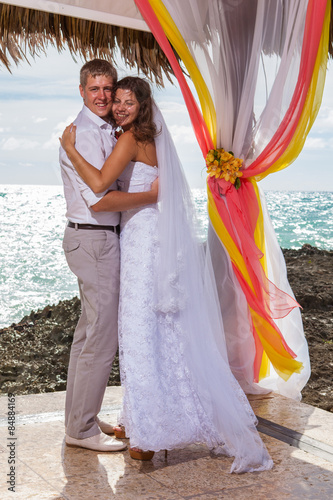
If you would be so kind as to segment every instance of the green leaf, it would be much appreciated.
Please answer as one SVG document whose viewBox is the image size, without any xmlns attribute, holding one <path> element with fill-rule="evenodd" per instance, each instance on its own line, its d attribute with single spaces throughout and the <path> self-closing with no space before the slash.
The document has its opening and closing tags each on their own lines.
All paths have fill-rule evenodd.
<svg viewBox="0 0 333 500">
<path fill-rule="evenodd" d="M 241 182 L 239 177 L 238 176 L 234 184 L 234 185 L 237 191 L 241 186 Z"/>
</svg>

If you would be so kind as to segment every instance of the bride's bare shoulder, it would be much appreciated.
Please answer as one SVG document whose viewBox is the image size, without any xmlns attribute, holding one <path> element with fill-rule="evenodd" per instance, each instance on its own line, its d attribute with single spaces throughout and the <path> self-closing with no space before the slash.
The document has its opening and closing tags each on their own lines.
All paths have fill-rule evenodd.
<svg viewBox="0 0 333 500">
<path fill-rule="evenodd" d="M 129 130 L 124 132 L 119 136 L 118 141 L 119 143 L 130 142 L 136 142 L 136 141 L 133 134 L 131 130 Z"/>
<path fill-rule="evenodd" d="M 137 143 L 131 131 L 127 131 L 123 133 L 122 133 L 118 139 L 115 148 L 115 150 L 119 151 L 121 150 L 122 151 L 126 150 L 127 152 L 131 151 L 134 155 L 135 154 L 138 148 Z"/>
</svg>

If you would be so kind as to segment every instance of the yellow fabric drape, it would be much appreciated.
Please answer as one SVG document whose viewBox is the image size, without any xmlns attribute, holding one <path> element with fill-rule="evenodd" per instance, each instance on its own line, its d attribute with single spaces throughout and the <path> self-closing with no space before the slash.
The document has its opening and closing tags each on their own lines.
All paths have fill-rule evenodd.
<svg viewBox="0 0 333 500">
<path fill-rule="evenodd" d="M 300 153 L 304 145 L 307 136 L 317 116 L 321 103 L 325 83 L 327 63 L 331 9 L 331 2 L 328 0 L 325 15 L 324 24 L 315 65 L 308 93 L 299 122 L 292 140 L 282 155 L 269 169 L 262 173 L 254 176 L 257 182 L 272 173 L 279 171 L 289 166 L 297 157 Z"/>
<path fill-rule="evenodd" d="M 230 235 L 227 230 L 219 214 L 212 194 L 209 187 L 207 191 L 208 199 L 208 212 L 209 218 L 219 238 L 223 243 L 229 255 L 232 255 L 232 261 L 237 267 L 239 269 L 245 280 L 254 293 L 254 288 L 245 263 L 243 257 L 239 251 L 235 243 Z"/>
<path fill-rule="evenodd" d="M 213 142 L 216 148 L 216 113 L 214 103 L 206 84 L 183 38 L 177 27 L 161 0 L 148 0 L 153 9 L 166 35 L 173 46 L 184 63 L 187 70 L 196 89 L 200 103 L 203 116 Z"/>
<path fill-rule="evenodd" d="M 261 362 L 259 374 L 259 380 L 269 375 L 269 362 L 271 362 L 278 374 L 286 381 L 294 372 L 300 372 L 302 368 L 302 363 L 294 359 L 282 346 L 279 336 L 273 327 L 260 315 L 249 306 L 249 310 L 253 323 L 253 325 L 264 350 Z M 223 243 L 230 257 L 232 262 L 240 272 L 250 288 L 254 293 L 254 288 L 243 257 L 239 251 L 235 243 L 229 234 L 219 214 L 211 191 L 208 188 L 208 211 L 210 220 L 218 237 Z M 272 344 L 266 340 L 269 338 L 271 342 L 276 344 L 273 349 Z M 262 212 L 258 219 L 260 220 L 262 216 Z M 275 339 L 279 340 L 278 344 Z"/>
<path fill-rule="evenodd" d="M 257 222 L 255 233 L 255 243 L 265 256 L 265 248 L 264 221 L 258 188 L 256 182 L 264 178 L 271 173 L 279 171 L 290 165 L 297 157 L 300 153 L 303 147 L 307 136 L 314 122 L 319 110 L 322 98 L 326 76 L 327 54 L 327 50 L 329 38 L 329 34 L 331 10 L 331 2 L 328 1 L 325 15 L 324 26 L 309 90 L 302 113 L 293 138 L 290 144 L 278 160 L 265 172 L 253 178 L 249 178 L 254 186 L 259 208 L 259 216 Z M 258 328 L 257 332 L 262 342 L 264 349 L 260 371 L 259 380 L 266 377 L 269 373 L 269 358 L 274 367 L 281 377 L 285 378 L 283 367 L 280 360 L 275 358 L 272 352 L 268 357 L 269 348 L 263 341 Z M 266 274 L 267 272 L 267 265 L 265 257 L 260 261 Z M 253 311 L 251 311 L 252 320 L 254 318 Z"/>
<path fill-rule="evenodd" d="M 261 333 L 262 329 L 268 331 L 271 337 L 278 336 L 274 328 L 265 321 L 263 317 L 259 315 L 253 310 L 249 308 L 255 329 L 259 337 L 266 356 L 262 359 L 259 376 L 259 379 L 266 377 L 269 373 L 268 368 L 268 358 L 274 367 L 274 368 L 281 378 L 287 381 L 293 373 L 300 373 L 303 367 L 302 363 L 294 359 L 289 356 L 287 357 L 280 353 L 275 349 L 272 348 L 272 346 Z"/>
<path fill-rule="evenodd" d="M 257 182 L 271 173 L 276 172 L 285 168 L 294 161 L 301 151 L 308 133 L 311 128 L 319 110 L 325 81 L 330 18 L 331 2 L 328 0 L 326 10 L 323 30 L 310 86 L 300 119 L 292 140 L 283 154 L 267 171 L 247 179 L 252 183 L 258 203 L 259 212 L 254 237 L 257 246 L 265 256 L 265 244 L 264 221 Z M 216 148 L 216 112 L 213 100 L 198 68 L 182 36 L 161 0 L 148 0 L 158 18 L 170 42 L 178 53 L 184 63 L 197 91 L 204 119 Z M 272 326 L 264 323 L 265 320 L 249 307 L 254 326 L 264 350 L 260 372 L 260 379 L 268 375 L 270 359 L 276 371 L 283 379 L 287 380 L 291 374 L 301 370 L 301 364 L 291 357 L 280 354 L 270 346 L 261 331 L 269 332 L 269 337 L 274 337 L 274 330 Z M 208 212 L 210 220 L 218 236 L 223 243 L 233 263 L 237 268 L 252 291 L 254 288 L 247 270 L 244 259 L 222 221 L 214 201 L 212 194 L 208 188 Z M 267 264 L 264 256 L 260 262 L 267 275 Z"/>
<path fill-rule="evenodd" d="M 256 196 L 259 209 L 259 213 L 254 235 L 255 242 L 257 246 L 260 250 L 264 256 L 260 260 L 260 261 L 266 276 L 267 274 L 267 264 L 265 244 L 264 224 L 264 220 L 261 202 L 257 182 L 252 178 L 249 179 L 253 186 Z M 264 348 L 262 357 L 259 375 L 259 381 L 269 376 L 270 372 L 270 360 Z"/>
</svg>

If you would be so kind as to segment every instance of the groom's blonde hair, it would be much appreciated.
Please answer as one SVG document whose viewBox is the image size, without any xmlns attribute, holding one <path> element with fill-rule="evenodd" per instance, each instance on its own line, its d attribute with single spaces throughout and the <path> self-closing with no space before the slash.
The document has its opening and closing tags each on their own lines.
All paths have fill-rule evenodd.
<svg viewBox="0 0 333 500">
<path fill-rule="evenodd" d="M 80 71 L 80 83 L 83 88 L 87 85 L 88 76 L 92 76 L 94 78 L 101 75 L 111 77 L 114 85 L 117 81 L 117 71 L 112 64 L 105 60 L 99 59 L 94 59 L 89 61 L 83 65 Z"/>
</svg>

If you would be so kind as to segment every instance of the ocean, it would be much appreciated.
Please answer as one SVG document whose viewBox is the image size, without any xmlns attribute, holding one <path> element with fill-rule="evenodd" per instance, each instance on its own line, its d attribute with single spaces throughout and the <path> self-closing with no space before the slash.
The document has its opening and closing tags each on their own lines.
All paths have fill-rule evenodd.
<svg viewBox="0 0 333 500">
<path fill-rule="evenodd" d="M 0 243 L 0 328 L 19 321 L 32 310 L 36 310 L 65 299 L 69 299 L 78 294 L 76 278 L 69 270 L 62 249 L 62 238 L 66 222 L 65 215 L 65 203 L 61 186 L 38 186 L 0 185 L 0 212 L 1 220 Z M 280 246 L 284 248 L 299 248 L 305 243 L 327 250 L 333 249 L 333 192 L 274 192 L 270 191 L 266 193 L 268 207 Z M 205 190 L 193 189 L 193 195 L 197 209 L 201 235 L 204 240 L 207 229 L 206 196 Z"/>
</svg>

